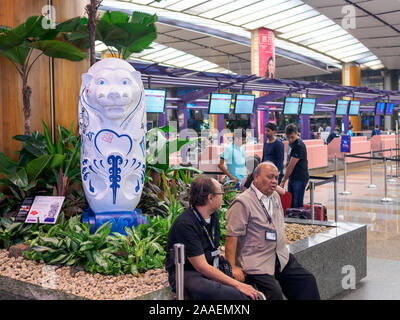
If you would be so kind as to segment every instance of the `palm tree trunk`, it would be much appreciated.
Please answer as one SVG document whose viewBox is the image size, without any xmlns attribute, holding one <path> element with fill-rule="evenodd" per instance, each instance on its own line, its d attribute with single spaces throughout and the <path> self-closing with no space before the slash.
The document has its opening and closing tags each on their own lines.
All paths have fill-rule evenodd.
<svg viewBox="0 0 400 320">
<path fill-rule="evenodd" d="M 88 15 L 88 28 L 89 32 L 90 48 L 90 66 L 91 66 L 96 62 L 95 47 L 96 28 L 97 26 L 97 11 L 99 7 L 102 0 L 92 0 L 89 2 L 91 3 L 86 6 L 86 11 Z"/>
<path fill-rule="evenodd" d="M 22 90 L 23 102 L 24 122 L 24 134 L 29 136 L 30 132 L 30 115 L 31 111 L 30 104 L 30 98 L 32 93 L 32 89 L 31 88 L 27 83 L 27 79 L 23 76 L 21 76 L 22 78 L 23 85 Z"/>
</svg>

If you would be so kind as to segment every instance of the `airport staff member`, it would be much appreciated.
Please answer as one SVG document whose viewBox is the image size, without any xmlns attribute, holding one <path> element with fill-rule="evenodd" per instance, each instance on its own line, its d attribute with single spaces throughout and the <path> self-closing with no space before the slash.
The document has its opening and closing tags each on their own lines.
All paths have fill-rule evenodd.
<svg viewBox="0 0 400 320">
<path fill-rule="evenodd" d="M 220 158 L 220 162 L 218 166 L 222 172 L 226 175 L 231 182 L 233 182 L 237 189 L 239 189 L 241 181 L 246 177 L 247 173 L 245 162 L 245 146 L 247 135 L 245 129 L 241 128 L 234 130 L 234 136 L 232 144 L 225 147 L 222 154 Z"/>
<path fill-rule="evenodd" d="M 240 300 L 257 299 L 260 293 L 251 286 L 234 279 L 222 272 L 214 266 L 215 258 L 218 259 L 219 251 L 220 231 L 218 215 L 216 211 L 220 209 L 223 195 L 220 184 L 216 180 L 209 177 L 200 175 L 192 181 L 190 192 L 190 207 L 177 217 L 170 229 L 168 236 L 166 262 L 166 269 L 168 272 L 168 279 L 173 291 L 176 291 L 175 277 L 174 246 L 175 243 L 183 243 L 185 252 L 184 277 L 184 289 L 186 298 L 197 300 Z"/>
<path fill-rule="evenodd" d="M 285 128 L 285 132 L 290 148 L 290 153 L 288 156 L 288 165 L 280 186 L 283 188 L 289 178 L 288 190 L 292 195 L 292 208 L 298 208 L 303 207 L 304 194 L 309 178 L 307 154 L 307 150 L 305 144 L 298 136 L 298 131 L 296 125 L 290 124 Z"/>
<path fill-rule="evenodd" d="M 283 166 L 284 158 L 284 144 L 280 140 L 276 138 L 276 126 L 272 123 L 268 122 L 265 127 L 265 132 L 266 140 L 263 147 L 263 153 L 262 162 L 269 161 L 273 162 L 279 171 L 279 176 L 278 183 L 279 185 L 283 177 L 283 172 L 284 164 Z"/>
<path fill-rule="evenodd" d="M 339 137 L 340 137 L 340 131 L 339 127 L 335 127 L 334 133 L 333 131 L 327 138 L 326 143 L 329 144 L 334 138 Z"/>
<path fill-rule="evenodd" d="M 254 180 L 251 187 L 238 196 L 226 213 L 226 257 L 232 265 L 232 272 L 235 279 L 254 285 L 266 296 L 267 300 L 283 300 L 282 293 L 290 300 L 321 300 L 315 278 L 312 274 L 303 268 L 289 252 L 286 244 L 284 218 L 280 198 L 276 191 L 278 175 L 278 170 L 272 162 L 264 162 L 259 164 L 254 172 Z"/>
</svg>

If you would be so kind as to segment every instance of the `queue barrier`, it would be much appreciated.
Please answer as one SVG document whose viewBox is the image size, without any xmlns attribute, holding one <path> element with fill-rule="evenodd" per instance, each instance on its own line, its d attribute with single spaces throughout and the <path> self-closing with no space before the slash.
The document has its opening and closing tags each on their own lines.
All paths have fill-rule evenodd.
<svg viewBox="0 0 400 320">
<path fill-rule="evenodd" d="M 314 205 L 315 201 L 314 200 L 314 196 L 315 188 L 322 185 L 333 182 L 334 184 L 334 211 L 335 223 L 337 223 L 338 199 L 337 184 L 339 180 L 338 176 L 335 171 L 335 173 L 332 177 L 314 176 L 310 176 L 310 181 L 307 190 L 310 190 L 310 204 L 311 218 L 313 222 L 315 219 Z M 317 182 L 313 180 L 322 180 Z"/>
<path fill-rule="evenodd" d="M 368 188 L 376 188 L 376 185 L 374 185 L 372 180 L 373 172 L 372 168 L 373 164 L 373 160 L 378 160 L 383 161 L 384 167 L 384 198 L 381 199 L 381 202 L 392 202 L 394 199 L 389 198 L 387 192 L 388 178 L 387 165 L 387 161 L 390 161 L 391 169 L 390 177 L 392 182 L 396 180 L 393 179 L 392 166 L 392 161 L 395 161 L 397 164 L 400 160 L 397 156 L 393 159 L 393 150 L 400 150 L 399 148 L 393 149 L 394 148 L 386 149 L 377 150 L 373 151 L 360 153 L 356 154 L 352 154 L 350 155 L 344 154 L 344 191 L 340 193 L 346 195 L 352 193 L 346 190 L 346 180 L 347 172 L 346 157 L 358 158 L 363 159 L 370 159 L 370 185 L 368 185 Z M 379 157 L 374 155 L 375 152 L 381 153 L 382 155 L 386 152 L 390 152 L 390 157 L 383 156 Z M 365 156 L 363 155 L 370 153 L 370 156 Z"/>
<path fill-rule="evenodd" d="M 184 265 L 185 261 L 184 244 L 180 243 L 175 243 L 174 246 L 175 271 L 175 275 L 176 281 L 175 280 L 176 289 L 176 294 L 177 300 L 184 300 Z"/>
</svg>

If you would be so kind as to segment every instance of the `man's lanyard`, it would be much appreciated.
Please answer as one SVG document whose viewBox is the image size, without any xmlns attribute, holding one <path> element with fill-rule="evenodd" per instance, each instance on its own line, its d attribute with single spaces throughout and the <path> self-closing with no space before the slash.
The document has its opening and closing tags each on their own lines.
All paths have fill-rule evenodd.
<svg viewBox="0 0 400 320">
<path fill-rule="evenodd" d="M 201 220 L 200 215 L 195 207 L 193 207 L 193 211 L 196 217 L 203 229 L 206 233 L 209 240 L 211 244 L 213 249 L 215 250 L 216 249 L 213 240 L 215 237 L 215 229 L 213 224 L 211 224 L 212 234 L 212 238 L 210 235 L 207 229 L 201 222 Z"/>
<path fill-rule="evenodd" d="M 265 213 L 269 223 L 271 224 L 272 222 L 272 220 L 269 214 L 267 209 L 266 209 L 264 204 L 262 200 L 258 198 L 256 191 L 251 187 L 252 191 L 254 192 L 262 207 Z"/>
</svg>

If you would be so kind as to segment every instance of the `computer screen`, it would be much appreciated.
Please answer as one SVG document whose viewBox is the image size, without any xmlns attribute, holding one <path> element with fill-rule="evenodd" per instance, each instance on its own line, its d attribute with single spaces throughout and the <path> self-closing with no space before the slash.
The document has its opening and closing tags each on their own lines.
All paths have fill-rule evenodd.
<svg viewBox="0 0 400 320">
<path fill-rule="evenodd" d="M 210 95 L 209 106 L 209 114 L 229 114 L 231 105 L 232 95 L 233 94 L 217 93 L 213 93 Z"/>
<path fill-rule="evenodd" d="M 385 114 L 388 115 L 393 115 L 394 105 L 394 103 L 386 103 L 386 107 Z"/>
<path fill-rule="evenodd" d="M 283 110 L 284 115 L 297 115 L 299 111 L 300 98 L 296 97 L 286 97 L 284 103 L 284 112 Z"/>
<path fill-rule="evenodd" d="M 377 102 L 376 105 L 375 111 L 375 115 L 384 115 L 385 107 L 385 103 L 383 102 Z"/>
<path fill-rule="evenodd" d="M 315 98 L 303 98 L 301 104 L 301 110 L 300 114 L 305 115 L 313 115 L 315 110 L 316 100 Z"/>
<path fill-rule="evenodd" d="M 349 100 L 337 100 L 336 107 L 336 115 L 347 115 L 348 112 Z"/>
<path fill-rule="evenodd" d="M 235 107 L 235 114 L 252 114 L 253 112 L 254 105 L 255 95 L 243 94 L 236 94 Z"/>
<path fill-rule="evenodd" d="M 349 115 L 359 115 L 360 107 L 360 101 L 356 100 L 352 100 L 350 103 L 349 110 Z"/>
<path fill-rule="evenodd" d="M 166 90 L 161 90 L 145 89 L 146 112 L 151 113 L 164 113 L 165 107 L 166 94 Z"/>
</svg>

